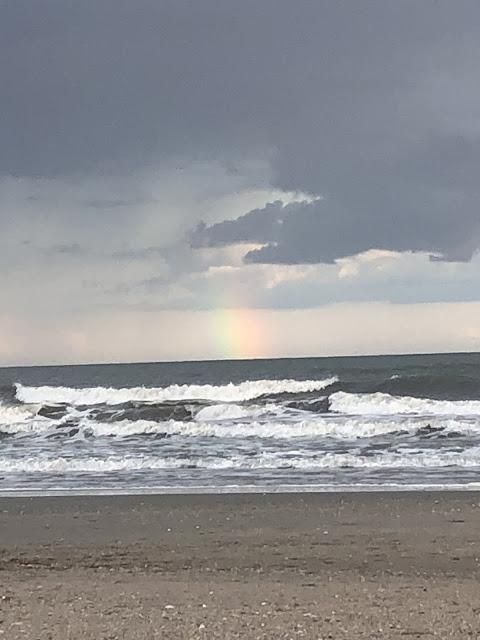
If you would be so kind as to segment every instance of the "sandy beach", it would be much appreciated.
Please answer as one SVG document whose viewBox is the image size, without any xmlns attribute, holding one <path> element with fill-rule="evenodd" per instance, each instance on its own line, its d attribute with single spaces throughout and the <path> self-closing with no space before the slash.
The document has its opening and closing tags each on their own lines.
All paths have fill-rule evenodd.
<svg viewBox="0 0 480 640">
<path fill-rule="evenodd" d="M 411 493 L 234 495 L 201 495 L 29 498 L 0 498 L 0 637 L 44 640 L 138 638 L 256 638 L 288 639 L 293 638 L 480 638 L 480 496 L 476 493 Z"/>
</svg>

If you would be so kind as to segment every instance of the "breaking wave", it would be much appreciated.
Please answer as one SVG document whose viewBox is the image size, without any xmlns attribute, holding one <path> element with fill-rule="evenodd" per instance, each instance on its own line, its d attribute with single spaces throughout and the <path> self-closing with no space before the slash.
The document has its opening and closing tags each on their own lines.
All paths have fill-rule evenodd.
<svg viewBox="0 0 480 640">
<path fill-rule="evenodd" d="M 329 410 L 337 413 L 357 415 L 402 415 L 409 414 L 413 415 L 476 416 L 480 416 L 480 401 L 472 400 L 455 401 L 396 396 L 384 393 L 356 394 L 339 391 L 329 396 Z"/>
<path fill-rule="evenodd" d="M 230 383 L 226 385 L 217 386 L 209 385 L 172 385 L 165 387 L 152 388 L 144 387 L 123 388 L 119 389 L 99 387 L 80 389 L 76 388 L 47 386 L 31 387 L 16 383 L 16 398 L 22 402 L 31 403 L 56 404 L 68 404 L 81 406 L 105 404 L 109 405 L 122 404 L 130 402 L 144 402 L 148 403 L 174 401 L 200 400 L 218 402 L 237 402 L 246 401 L 268 395 L 308 393 L 316 391 L 320 391 L 337 382 L 337 378 L 333 377 L 322 380 L 311 380 L 301 381 L 289 379 L 285 380 L 269 380 L 247 381 L 237 384 Z"/>
<path fill-rule="evenodd" d="M 66 435 L 93 437 L 111 437 L 124 438 L 134 436 L 179 436 L 185 438 L 195 438 L 210 437 L 225 439 L 259 438 L 264 439 L 286 439 L 307 438 L 311 439 L 326 438 L 342 440 L 354 440 L 402 433 L 428 437 L 441 434 L 459 435 L 480 434 L 480 418 L 444 419 L 413 418 L 400 420 L 393 420 L 389 418 L 350 417 L 345 419 L 327 418 L 293 421 L 248 419 L 236 421 L 216 421 L 212 420 L 198 421 L 198 414 L 197 421 L 182 421 L 170 420 L 161 422 L 145 420 L 119 420 L 108 422 L 97 421 L 84 417 L 73 425 L 67 417 L 57 421 L 42 419 L 8 425 L 0 425 L 0 432 L 11 435 L 29 433 L 39 435 L 52 432 L 62 436 L 62 428 Z"/>
<path fill-rule="evenodd" d="M 33 407 L 31 408 L 27 406 L 5 406 L 0 402 L 0 425 L 7 425 L 15 423 L 25 422 L 32 419 L 36 414 L 39 408 Z"/>
<path fill-rule="evenodd" d="M 370 483 L 421 484 L 429 478 L 446 485 L 470 482 L 480 476 L 480 356 L 457 356 L 359 359 L 254 361 L 244 362 L 173 363 L 1 371 L 0 390 L 0 490 L 58 487 L 109 487 L 115 492 L 119 487 L 238 486 L 257 484 L 283 485 Z"/>
</svg>

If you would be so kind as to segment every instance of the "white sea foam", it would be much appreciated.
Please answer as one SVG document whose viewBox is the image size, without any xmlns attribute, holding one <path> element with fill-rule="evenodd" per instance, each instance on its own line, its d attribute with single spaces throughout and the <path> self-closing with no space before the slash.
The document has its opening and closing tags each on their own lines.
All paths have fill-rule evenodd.
<svg viewBox="0 0 480 640">
<path fill-rule="evenodd" d="M 6 434 L 14 435 L 19 434 L 23 435 L 30 434 L 34 436 L 38 434 L 41 435 L 50 430 L 61 426 L 70 422 L 72 418 L 80 418 L 89 414 L 78 412 L 75 408 L 69 407 L 64 415 L 57 419 L 53 419 L 36 414 L 41 405 L 36 406 L 2 407 L 6 410 L 2 412 L 2 408 L 0 405 L 0 432 Z"/>
<path fill-rule="evenodd" d="M 354 440 L 360 438 L 368 438 L 401 432 L 413 433 L 422 428 L 440 428 L 446 431 L 478 435 L 480 431 L 480 417 L 448 418 L 423 418 L 406 417 L 393 419 L 387 416 L 372 417 L 343 417 L 337 416 L 295 420 L 291 419 L 283 420 L 281 416 L 265 418 L 261 413 L 257 418 L 247 415 L 244 420 L 198 420 L 186 422 L 173 420 L 162 422 L 143 420 L 120 420 L 109 422 L 96 421 L 83 414 L 77 424 L 81 434 L 98 437 L 126 437 L 148 435 L 168 435 L 188 438 L 203 437 L 230 438 L 271 438 L 275 439 L 316 438 L 329 438 L 345 440 Z M 20 433 L 41 434 L 53 428 L 57 429 L 70 420 L 69 414 L 58 420 L 50 420 L 46 418 L 38 418 L 0 426 L 0 431 L 11 434 Z"/>
<path fill-rule="evenodd" d="M 194 419 L 198 422 L 205 421 L 215 421 L 238 420 L 257 417 L 269 410 L 265 407 L 250 407 L 233 404 L 217 404 L 201 408 L 196 414 Z"/>
<path fill-rule="evenodd" d="M 440 427 L 446 430 L 464 433 L 480 433 L 480 421 L 444 420 L 436 422 L 432 420 L 406 419 L 399 421 L 384 419 L 349 418 L 345 419 L 327 418 L 319 418 L 314 420 L 301 420 L 297 422 L 284 422 L 276 420 L 260 422 L 255 420 L 244 422 L 184 422 L 172 420 L 160 423 L 144 420 L 131 421 L 127 420 L 105 423 L 88 420 L 81 420 L 80 427 L 95 436 L 114 436 L 123 437 L 135 435 L 153 435 L 158 434 L 177 435 L 185 437 L 250 438 L 269 438 L 280 439 L 328 437 L 337 439 L 354 440 L 358 438 L 369 438 L 402 431 L 415 433 L 419 429 L 429 427 Z"/>
<path fill-rule="evenodd" d="M 429 452 L 403 453 L 387 453 L 370 456 L 359 456 L 351 454 L 328 453 L 321 455 L 296 455 L 285 453 L 263 453 L 253 457 L 238 455 L 227 458 L 210 457 L 200 458 L 157 457 L 151 456 L 118 456 L 82 458 L 60 457 L 53 458 L 31 457 L 16 458 L 0 457 L 0 473 L 51 473 L 55 474 L 88 473 L 96 473 L 180 469 L 242 470 L 283 469 L 317 470 L 351 468 L 382 469 L 386 468 L 397 469 L 405 468 L 428 469 L 450 467 L 471 468 L 480 467 L 480 450 L 477 446 L 461 453 L 453 452 L 435 453 Z"/>
<path fill-rule="evenodd" d="M 247 422 L 224 423 L 204 422 L 183 422 L 171 420 L 163 423 L 158 423 L 151 421 L 129 421 L 125 420 L 113 423 L 101 423 L 90 421 L 83 424 L 85 430 L 95 436 L 112 436 L 125 437 L 133 435 L 147 435 L 164 434 L 188 438 L 205 437 L 213 437 L 225 439 L 234 438 L 284 438 L 311 437 L 317 435 L 321 435 L 322 427 L 314 424 L 303 422 L 296 424 L 272 422 L 260 423 L 255 421 Z"/>
<path fill-rule="evenodd" d="M 394 415 L 403 414 L 426 415 L 473 416 L 480 416 L 480 401 L 467 400 L 461 401 L 435 400 L 431 399 L 397 396 L 384 393 L 360 394 L 353 394 L 340 391 L 330 395 L 330 410 L 338 413 L 360 415 Z"/>
<path fill-rule="evenodd" d="M 248 381 L 237 384 L 231 383 L 223 386 L 203 385 L 171 385 L 167 387 L 149 388 L 144 387 L 124 388 L 120 389 L 99 387 L 80 389 L 76 388 L 44 386 L 38 387 L 29 387 L 16 383 L 16 396 L 20 401 L 30 403 L 86 405 L 106 404 L 111 405 L 120 404 L 132 401 L 143 402 L 151 402 L 202 400 L 217 402 L 238 402 L 250 400 L 264 395 L 288 393 L 299 393 L 319 391 L 336 382 L 338 378 L 329 378 L 324 380 L 308 380 L 304 381 L 290 380 L 268 380 Z"/>
<path fill-rule="evenodd" d="M 37 486 L 0 488 L 0 497 L 19 497 L 24 498 L 70 496 L 81 497 L 85 496 L 178 495 L 207 495 L 252 494 L 305 493 L 347 493 L 412 492 L 480 491 L 480 482 L 466 482 L 462 483 L 446 482 L 405 483 L 397 482 L 305 483 L 300 484 L 264 483 L 258 481 L 253 484 L 223 484 L 219 485 L 189 484 L 134 486 L 125 487 L 117 484 L 113 487 L 99 483 L 94 486 L 87 484 L 80 487 L 67 485 L 57 486 L 49 484 L 41 488 Z"/>
<path fill-rule="evenodd" d="M 15 435 L 19 434 L 22 435 L 36 435 L 44 433 L 50 430 L 54 424 L 50 421 L 41 418 L 28 421 L 20 422 L 15 422 L 11 424 L 0 424 L 0 433 L 4 434 Z"/>
<path fill-rule="evenodd" d="M 0 402 L 0 433 L 12 435 L 19 434 L 35 434 L 43 432 L 47 430 L 52 426 L 53 422 L 47 418 L 36 415 L 41 405 L 4 406 Z"/>
<path fill-rule="evenodd" d="M 201 408 L 194 416 L 195 421 L 200 422 L 212 422 L 241 421 L 261 419 L 277 419 L 298 421 L 304 418 L 305 416 L 310 417 L 313 413 L 297 409 L 288 408 L 279 404 L 270 403 L 263 405 L 240 405 L 233 403 L 223 403 L 208 406 Z"/>
<path fill-rule="evenodd" d="M 25 422 L 32 419 L 39 407 L 17 406 L 6 406 L 0 403 L 0 425 L 5 425 Z"/>
</svg>

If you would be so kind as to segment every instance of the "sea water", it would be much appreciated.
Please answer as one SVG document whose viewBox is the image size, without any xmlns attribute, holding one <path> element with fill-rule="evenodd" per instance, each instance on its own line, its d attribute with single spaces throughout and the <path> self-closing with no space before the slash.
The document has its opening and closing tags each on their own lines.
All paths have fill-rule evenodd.
<svg viewBox="0 0 480 640">
<path fill-rule="evenodd" d="M 102 493 L 342 490 L 449 488 L 480 488 L 480 354 L 445 354 L 435 355 L 317 358 L 10 368 L 0 369 L 0 490 L 1 494 Z"/>
</svg>

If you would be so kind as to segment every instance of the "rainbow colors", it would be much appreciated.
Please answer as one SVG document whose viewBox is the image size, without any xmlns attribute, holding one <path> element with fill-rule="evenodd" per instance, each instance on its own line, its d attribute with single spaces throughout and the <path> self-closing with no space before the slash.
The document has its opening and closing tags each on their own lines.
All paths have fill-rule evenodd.
<svg viewBox="0 0 480 640">
<path fill-rule="evenodd" d="M 219 357 L 230 359 L 242 359 L 266 357 L 269 351 L 267 337 L 268 333 L 262 313 L 258 309 L 238 308 L 222 308 L 214 311 L 213 336 L 216 344 Z"/>
</svg>

